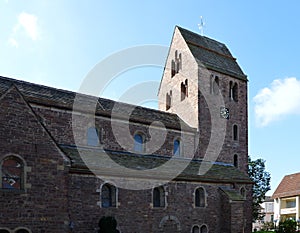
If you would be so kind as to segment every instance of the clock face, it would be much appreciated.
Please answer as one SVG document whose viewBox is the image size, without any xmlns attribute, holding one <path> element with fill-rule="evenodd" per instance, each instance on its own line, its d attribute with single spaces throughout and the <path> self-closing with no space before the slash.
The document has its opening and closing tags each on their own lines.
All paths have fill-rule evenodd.
<svg viewBox="0 0 300 233">
<path fill-rule="evenodd" d="M 229 119 L 229 109 L 224 107 L 221 107 L 220 110 L 220 116 L 225 119 Z"/>
</svg>

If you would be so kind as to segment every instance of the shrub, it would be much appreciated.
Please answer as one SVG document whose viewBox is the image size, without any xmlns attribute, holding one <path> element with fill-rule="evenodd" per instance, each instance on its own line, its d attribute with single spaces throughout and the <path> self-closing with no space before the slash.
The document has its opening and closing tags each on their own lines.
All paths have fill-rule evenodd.
<svg viewBox="0 0 300 233">
<path fill-rule="evenodd" d="M 297 226 L 297 222 L 296 221 L 291 219 L 287 219 L 287 220 L 279 222 L 279 225 L 277 230 L 276 228 L 276 233 L 295 233 L 296 231 Z"/>
<path fill-rule="evenodd" d="M 98 233 L 118 233 L 120 232 L 116 229 L 117 227 L 117 222 L 115 218 L 111 216 L 106 216 L 108 217 L 103 216 L 99 221 L 99 225 L 98 223 L 100 230 L 99 229 Z"/>
</svg>

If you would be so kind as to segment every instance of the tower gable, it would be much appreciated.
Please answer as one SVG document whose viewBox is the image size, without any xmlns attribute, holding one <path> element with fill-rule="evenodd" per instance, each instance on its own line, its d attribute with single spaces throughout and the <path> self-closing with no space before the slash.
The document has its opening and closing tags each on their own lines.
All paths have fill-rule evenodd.
<svg viewBox="0 0 300 233">
<path fill-rule="evenodd" d="M 173 36 L 169 51 L 158 94 L 159 104 L 159 110 L 175 113 L 190 126 L 194 128 L 198 128 L 197 112 L 198 110 L 198 65 L 193 55 L 177 27 L 176 26 Z"/>
</svg>

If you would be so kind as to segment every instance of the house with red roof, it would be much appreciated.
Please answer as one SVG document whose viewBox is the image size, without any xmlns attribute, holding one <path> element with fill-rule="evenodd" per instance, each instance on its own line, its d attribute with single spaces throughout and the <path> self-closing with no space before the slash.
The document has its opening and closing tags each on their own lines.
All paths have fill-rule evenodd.
<svg viewBox="0 0 300 233">
<path fill-rule="evenodd" d="M 300 172 L 293 174 L 287 175 L 284 177 L 275 191 L 272 197 L 273 199 L 274 197 L 274 219 L 276 222 L 281 221 L 285 221 L 283 220 L 290 219 L 299 220 L 300 216 Z"/>
</svg>

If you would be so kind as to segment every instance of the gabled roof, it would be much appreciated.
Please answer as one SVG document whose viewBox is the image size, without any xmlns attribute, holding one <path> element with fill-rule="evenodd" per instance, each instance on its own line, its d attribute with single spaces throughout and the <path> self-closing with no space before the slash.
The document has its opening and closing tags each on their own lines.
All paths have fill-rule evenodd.
<svg viewBox="0 0 300 233">
<path fill-rule="evenodd" d="M 293 196 L 300 195 L 300 172 L 298 173 L 287 175 L 284 177 L 275 191 L 272 197 L 273 199 L 278 198 L 289 197 Z"/>
<path fill-rule="evenodd" d="M 90 174 L 91 172 L 81 157 L 87 159 L 91 158 L 90 165 L 95 164 L 96 168 L 94 167 L 99 173 L 99 174 L 119 176 L 123 177 L 126 176 L 137 176 L 134 170 L 144 170 L 156 168 L 166 163 L 171 157 L 156 155 L 151 155 L 135 154 L 127 152 L 106 150 L 100 149 L 83 147 L 79 148 L 74 146 L 60 145 L 61 149 L 71 159 L 71 172 L 78 173 L 86 173 Z M 196 160 L 191 160 L 186 168 L 175 178 L 176 180 L 189 181 L 225 183 L 231 182 L 240 183 L 252 183 L 248 176 L 232 165 L 217 163 L 213 163 L 212 167 L 203 175 L 199 175 L 199 168 L 202 163 L 212 163 L 208 161 Z M 181 167 L 183 163 L 187 161 L 185 158 L 176 158 L 172 167 L 164 169 L 160 172 L 148 170 L 146 174 L 150 177 L 139 177 L 142 178 L 152 178 L 159 179 L 164 176 L 162 173 L 170 174 L 177 173 L 177 169 Z M 130 168 L 134 171 L 131 173 L 121 172 L 112 167 L 110 162 L 107 158 L 107 155 L 116 163 L 124 167 Z M 99 159 L 100 163 L 94 162 Z"/>
<path fill-rule="evenodd" d="M 123 118 L 126 113 L 131 113 L 129 121 L 138 122 L 145 124 L 150 124 L 156 121 L 163 123 L 168 128 L 180 130 L 195 131 L 196 129 L 190 127 L 185 123 L 175 114 L 133 105 L 102 98 L 80 94 L 81 98 L 82 106 L 88 106 L 97 104 L 95 113 L 98 115 L 102 115 L 110 117 L 113 110 L 115 115 L 119 118 Z M 73 106 L 74 100 L 77 94 L 76 92 L 69 91 L 31 83 L 23 81 L 0 76 L 0 96 L 8 90 L 13 85 L 15 85 L 29 103 L 33 103 L 46 106 L 69 110 L 73 110 Z M 113 109 L 114 107 L 117 102 L 118 104 L 117 108 Z M 83 111 L 82 107 L 79 111 Z"/>
<path fill-rule="evenodd" d="M 236 58 L 233 57 L 228 49 L 225 44 L 219 42 L 204 36 L 195 33 L 185 29 L 178 26 L 177 27 L 184 39 L 193 55 L 197 61 L 197 62 L 202 64 L 209 69 L 211 69 L 243 80 L 247 80 L 247 76 L 243 72 L 236 61 Z"/>
</svg>

